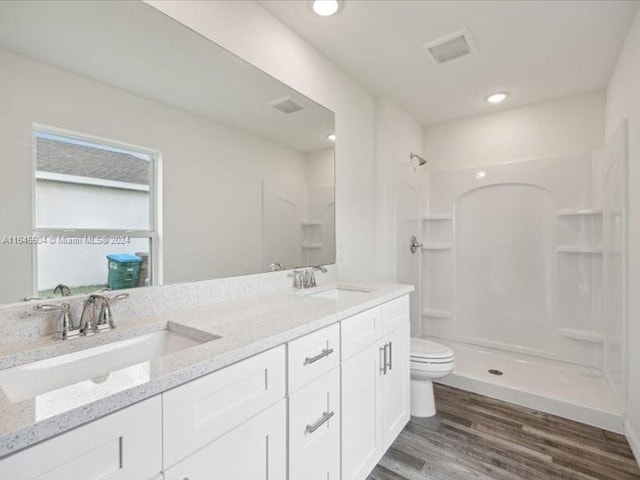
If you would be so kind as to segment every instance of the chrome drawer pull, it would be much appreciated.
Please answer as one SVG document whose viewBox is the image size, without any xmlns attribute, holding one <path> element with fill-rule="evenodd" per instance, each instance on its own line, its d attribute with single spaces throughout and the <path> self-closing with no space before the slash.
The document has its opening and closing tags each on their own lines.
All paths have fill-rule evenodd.
<svg viewBox="0 0 640 480">
<path fill-rule="evenodd" d="M 317 422 L 312 425 L 307 425 L 305 431 L 307 433 L 313 433 L 331 418 L 335 415 L 333 411 L 330 412 L 324 412 L 322 416 Z"/>
<path fill-rule="evenodd" d="M 383 345 L 385 346 L 379 348 L 380 352 L 382 355 L 382 360 L 379 365 L 381 365 L 379 369 L 382 374 L 386 376 L 387 370 L 387 362 L 388 364 L 387 357 L 387 344 Z"/>
<path fill-rule="evenodd" d="M 330 348 L 331 349 L 323 349 L 321 353 L 314 357 L 309 358 L 309 357 L 305 358 L 304 365 L 312 364 L 313 363 L 329 355 L 334 352 L 334 350 Z"/>
<path fill-rule="evenodd" d="M 389 360 L 388 367 L 391 372 L 392 369 L 392 360 L 393 356 L 392 351 L 392 342 L 390 342 L 388 343 L 389 349 Z"/>
</svg>

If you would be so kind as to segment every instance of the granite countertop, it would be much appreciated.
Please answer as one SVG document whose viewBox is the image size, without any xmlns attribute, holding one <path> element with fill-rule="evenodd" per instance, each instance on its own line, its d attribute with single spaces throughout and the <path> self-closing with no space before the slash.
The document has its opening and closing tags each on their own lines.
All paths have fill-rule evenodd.
<svg viewBox="0 0 640 480">
<path fill-rule="evenodd" d="M 333 284 L 299 292 L 270 294 L 223 301 L 164 314 L 130 320 L 118 328 L 89 337 L 64 341 L 43 338 L 25 343 L 0 348 L 0 376 L 2 370 L 152 332 L 167 329 L 196 338 L 204 343 L 162 357 L 113 372 L 100 379 L 86 380 L 20 401 L 12 402 L 0 389 L 0 457 L 2 457 L 190 381 L 378 305 L 411 292 L 414 286 L 359 283 L 351 286 L 371 290 L 363 295 L 348 295 L 341 299 L 318 298 L 309 295 L 337 287 Z"/>
</svg>

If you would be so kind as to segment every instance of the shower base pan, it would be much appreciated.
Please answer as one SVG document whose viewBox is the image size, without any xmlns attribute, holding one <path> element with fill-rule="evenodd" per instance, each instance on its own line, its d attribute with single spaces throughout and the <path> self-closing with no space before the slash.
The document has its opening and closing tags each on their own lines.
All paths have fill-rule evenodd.
<svg viewBox="0 0 640 480">
<path fill-rule="evenodd" d="M 617 405 L 612 388 L 601 371 L 554 361 L 435 338 L 424 337 L 449 347 L 454 351 L 456 358 L 456 368 L 452 374 L 437 382 L 447 385 L 584 423 L 618 433 L 623 433 L 624 418 Z"/>
</svg>

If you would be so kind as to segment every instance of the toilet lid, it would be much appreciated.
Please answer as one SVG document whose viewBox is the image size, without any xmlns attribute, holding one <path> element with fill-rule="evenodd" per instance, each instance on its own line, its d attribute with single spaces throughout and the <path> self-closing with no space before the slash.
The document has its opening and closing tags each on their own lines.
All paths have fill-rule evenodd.
<svg viewBox="0 0 640 480">
<path fill-rule="evenodd" d="M 443 345 L 423 339 L 417 338 L 411 338 L 411 357 L 437 359 L 443 359 L 453 357 L 454 353 L 451 349 Z"/>
</svg>

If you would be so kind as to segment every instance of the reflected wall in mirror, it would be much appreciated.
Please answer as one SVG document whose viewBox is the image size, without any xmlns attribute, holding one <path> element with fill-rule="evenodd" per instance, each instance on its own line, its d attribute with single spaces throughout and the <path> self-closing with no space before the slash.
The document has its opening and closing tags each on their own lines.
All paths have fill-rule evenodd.
<svg viewBox="0 0 640 480">
<path fill-rule="evenodd" d="M 142 2 L 26 2 L 0 2 L 0 153 L 4 167 L 0 182 L 0 261 L 2 265 L 0 303 L 14 302 L 24 298 L 57 296 L 68 291 L 58 285 L 68 286 L 73 294 L 107 288 L 116 289 L 211 279 L 269 271 L 275 263 L 288 268 L 335 263 L 334 147 L 328 136 L 334 133 L 333 113 Z"/>
</svg>

